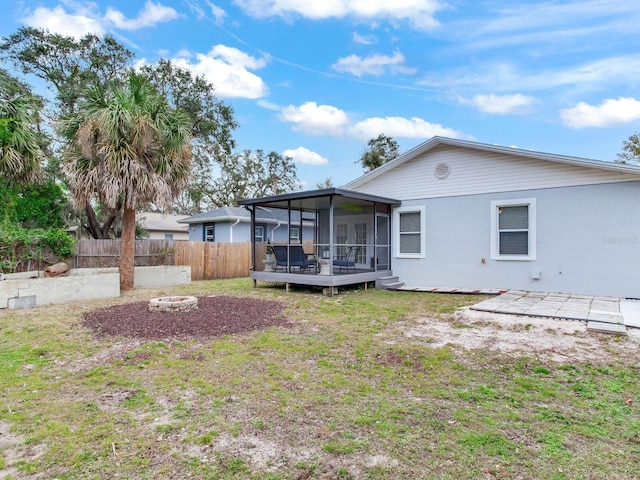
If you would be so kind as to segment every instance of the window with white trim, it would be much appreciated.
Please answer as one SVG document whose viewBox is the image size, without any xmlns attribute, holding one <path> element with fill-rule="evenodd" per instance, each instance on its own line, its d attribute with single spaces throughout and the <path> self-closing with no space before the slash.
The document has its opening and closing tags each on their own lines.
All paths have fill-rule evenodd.
<svg viewBox="0 0 640 480">
<path fill-rule="evenodd" d="M 425 206 L 419 206 L 417 207 L 401 207 L 394 210 L 394 221 L 395 251 L 397 257 L 406 258 L 425 258 L 425 252 L 424 246 L 425 242 Z"/>
<path fill-rule="evenodd" d="M 258 225 L 256 225 L 254 229 L 254 239 L 256 243 L 260 243 L 265 241 L 265 230 L 264 226 Z"/>
<path fill-rule="evenodd" d="M 300 231 L 299 227 L 290 227 L 289 231 L 290 243 L 293 242 L 299 242 L 300 240 Z"/>
<path fill-rule="evenodd" d="M 203 229 L 203 241 L 208 242 L 214 242 L 215 240 L 215 224 L 204 224 Z"/>
<path fill-rule="evenodd" d="M 536 198 L 531 198 L 500 201 L 491 201 L 492 214 L 491 221 L 492 225 L 491 236 L 492 247 L 491 258 L 497 260 L 536 260 Z"/>
</svg>

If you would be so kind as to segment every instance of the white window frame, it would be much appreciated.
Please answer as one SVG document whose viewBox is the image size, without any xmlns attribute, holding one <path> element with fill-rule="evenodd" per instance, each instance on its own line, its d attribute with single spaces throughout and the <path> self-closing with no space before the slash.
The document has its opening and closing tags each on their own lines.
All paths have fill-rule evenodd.
<svg viewBox="0 0 640 480">
<path fill-rule="evenodd" d="M 491 257 L 493 260 L 508 261 L 532 261 L 536 260 L 536 238 L 537 234 L 536 229 L 536 198 L 524 198 L 520 199 L 497 200 L 491 202 Z M 500 238 L 499 233 L 499 209 L 503 207 L 517 207 L 520 206 L 528 206 L 528 255 L 501 255 L 499 245 Z"/>
<path fill-rule="evenodd" d="M 426 254 L 425 249 L 426 240 L 425 236 L 426 228 L 426 210 L 425 206 L 407 206 L 394 209 L 393 214 L 393 235 L 395 247 L 394 250 L 394 256 L 397 258 L 425 258 Z M 420 251 L 416 253 L 404 253 L 400 252 L 400 238 L 402 234 L 400 231 L 400 215 L 406 213 L 420 213 L 420 232 L 402 232 L 405 233 L 419 233 L 420 237 Z"/>
<path fill-rule="evenodd" d="M 203 225 L 203 241 L 208 242 L 215 242 L 215 224 L 211 223 L 208 223 Z M 208 229 L 211 228 L 211 235 L 208 234 Z"/>
<path fill-rule="evenodd" d="M 300 242 L 300 227 L 294 226 L 296 227 L 291 226 L 293 227 L 289 227 L 289 242 Z"/>
<path fill-rule="evenodd" d="M 267 241 L 266 234 L 266 230 L 264 226 L 262 225 L 255 225 L 254 228 L 254 238 L 257 243 L 261 243 Z M 255 232 L 259 229 L 261 229 L 261 234 L 259 235 Z M 262 240 L 258 240 L 259 237 Z"/>
</svg>

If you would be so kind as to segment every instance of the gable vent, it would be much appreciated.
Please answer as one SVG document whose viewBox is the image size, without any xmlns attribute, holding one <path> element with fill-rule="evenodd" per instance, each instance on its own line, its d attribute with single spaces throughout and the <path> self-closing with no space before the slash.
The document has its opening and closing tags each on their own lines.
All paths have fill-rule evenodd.
<svg viewBox="0 0 640 480">
<path fill-rule="evenodd" d="M 434 172 L 435 176 L 439 179 L 443 179 L 447 177 L 450 173 L 450 168 L 449 164 L 444 163 L 440 163 L 434 168 Z"/>
</svg>

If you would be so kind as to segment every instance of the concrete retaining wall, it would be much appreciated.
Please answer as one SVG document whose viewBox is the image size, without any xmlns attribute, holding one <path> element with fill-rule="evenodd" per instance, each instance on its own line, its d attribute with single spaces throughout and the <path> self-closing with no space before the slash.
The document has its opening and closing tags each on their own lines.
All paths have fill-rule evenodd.
<svg viewBox="0 0 640 480">
<path fill-rule="evenodd" d="M 38 306 L 117 297 L 120 295 L 118 268 L 102 268 L 100 269 L 71 269 L 69 276 L 46 278 L 43 272 L 25 272 L 17 274 L 1 275 L 0 280 L 0 309 L 9 309 L 32 308 Z M 191 282 L 190 266 L 159 266 L 157 267 L 135 267 L 134 288 L 154 288 L 187 284 Z"/>
<path fill-rule="evenodd" d="M 156 288 L 160 287 L 182 285 L 191 283 L 191 266 L 146 266 L 144 267 L 135 267 L 134 284 L 135 288 Z"/>
</svg>

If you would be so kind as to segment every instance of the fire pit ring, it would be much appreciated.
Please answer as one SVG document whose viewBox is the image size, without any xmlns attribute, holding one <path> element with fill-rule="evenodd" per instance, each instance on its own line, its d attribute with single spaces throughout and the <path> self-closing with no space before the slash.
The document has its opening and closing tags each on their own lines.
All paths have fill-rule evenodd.
<svg viewBox="0 0 640 480">
<path fill-rule="evenodd" d="M 149 302 L 149 311 L 156 312 L 180 312 L 193 310 L 198 308 L 198 299 L 193 296 L 171 296 L 169 297 L 162 297 L 151 299 Z"/>
</svg>

